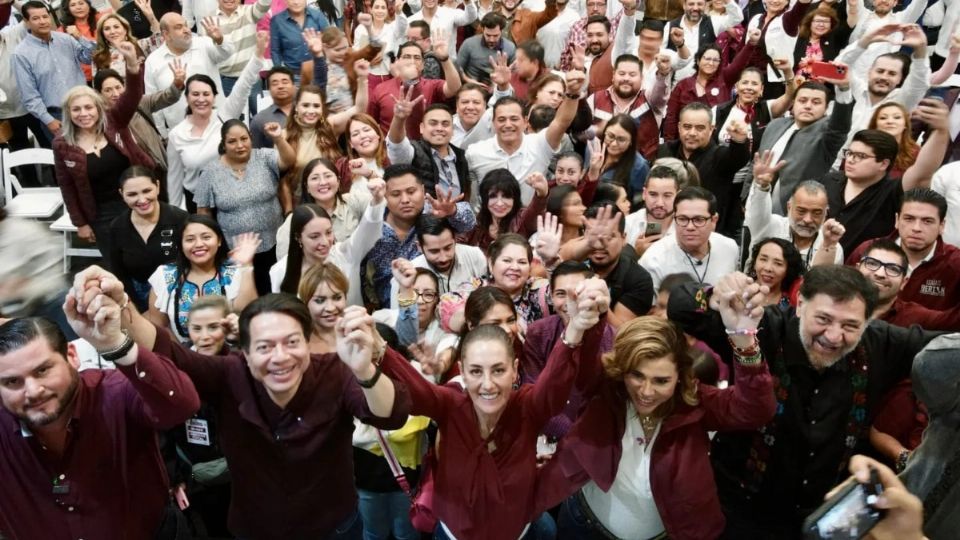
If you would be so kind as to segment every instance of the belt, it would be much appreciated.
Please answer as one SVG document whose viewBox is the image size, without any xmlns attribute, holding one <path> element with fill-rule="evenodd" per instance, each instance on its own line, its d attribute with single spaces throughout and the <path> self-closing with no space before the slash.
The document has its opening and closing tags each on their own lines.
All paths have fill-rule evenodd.
<svg viewBox="0 0 960 540">
<path fill-rule="evenodd" d="M 584 515 L 588 523 L 595 528 L 597 532 L 601 534 L 605 538 L 609 540 L 622 540 L 608 530 L 597 517 L 593 512 L 586 500 L 583 494 L 582 490 L 578 490 L 575 495 L 577 501 L 580 506 L 581 511 Z M 665 531 L 648 540 L 667 540 L 668 538 L 666 531 Z"/>
</svg>

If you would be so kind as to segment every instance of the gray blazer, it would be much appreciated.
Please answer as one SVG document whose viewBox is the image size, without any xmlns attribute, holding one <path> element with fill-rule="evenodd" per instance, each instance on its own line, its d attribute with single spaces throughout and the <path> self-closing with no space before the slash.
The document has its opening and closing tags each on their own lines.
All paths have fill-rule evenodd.
<svg viewBox="0 0 960 540">
<path fill-rule="evenodd" d="M 854 102 L 846 104 L 835 101 L 832 114 L 825 116 L 812 124 L 798 130 L 790 141 L 781 158 L 788 163 L 780 172 L 773 193 L 773 212 L 785 216 L 786 203 L 798 183 L 810 179 L 818 179 L 829 171 L 838 153 L 843 146 L 851 126 Z M 783 117 L 772 120 L 767 126 L 757 149 L 760 153 L 771 149 L 783 135 L 794 123 L 794 117 Z M 752 166 L 747 165 L 748 177 L 745 181 L 747 191 L 752 181 Z"/>
</svg>

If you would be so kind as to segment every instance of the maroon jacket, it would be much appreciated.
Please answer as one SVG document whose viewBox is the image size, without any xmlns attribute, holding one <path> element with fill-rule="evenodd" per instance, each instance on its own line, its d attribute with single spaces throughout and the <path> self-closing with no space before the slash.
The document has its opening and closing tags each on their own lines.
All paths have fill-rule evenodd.
<svg viewBox="0 0 960 540">
<path fill-rule="evenodd" d="M 654 443 L 651 470 L 651 484 L 654 500 L 669 537 L 674 540 L 700 540 L 718 537 L 725 527 L 725 519 L 721 510 L 709 455 L 710 445 L 708 431 L 754 430 L 764 425 L 773 417 L 776 406 L 772 379 L 765 362 L 755 368 L 737 364 L 735 386 L 722 390 L 706 385 L 699 385 L 699 405 L 682 405 L 666 418 Z M 604 378 L 598 352 L 590 366 L 587 358 L 581 359 L 581 375 L 593 372 L 595 381 L 587 383 L 585 395 L 590 395 L 590 385 L 597 389 L 596 394 L 571 430 L 562 441 L 559 451 L 542 470 L 537 499 L 538 510 L 553 507 L 592 479 L 602 490 L 609 490 L 616 476 L 622 453 L 622 440 L 625 429 L 627 395 L 623 383 Z"/>
<path fill-rule="evenodd" d="M 517 233 L 527 238 L 537 231 L 537 217 L 543 215 L 546 211 L 546 196 L 542 197 L 535 194 L 529 205 L 516 214 L 509 224 L 506 231 L 502 233 Z M 478 226 L 469 233 L 458 235 L 458 242 L 479 247 L 485 251 L 494 240 L 490 235 L 489 230 Z M 514 201 L 515 205 L 521 201 Z"/>
<path fill-rule="evenodd" d="M 929 261 L 922 263 L 914 270 L 899 294 L 899 300 L 903 302 L 915 302 L 931 310 L 945 311 L 953 308 L 960 304 L 960 274 L 957 270 L 960 266 L 960 249 L 943 241 L 942 237 L 938 237 L 934 255 Z M 869 246 L 876 239 L 871 239 L 860 244 L 846 259 L 846 265 L 853 265 L 858 263 Z M 895 232 L 886 238 L 894 240 L 899 238 L 899 232 Z"/>
<path fill-rule="evenodd" d="M 912 325 L 918 325 L 926 330 L 943 331 L 960 331 L 960 303 L 947 310 L 933 310 L 914 302 L 904 301 L 898 297 L 888 311 L 879 318 L 890 324 L 903 327 L 908 327 Z"/>
<path fill-rule="evenodd" d="M 53 142 L 56 179 L 60 187 L 66 208 L 74 225 L 79 226 L 90 225 L 97 216 L 97 208 L 86 167 L 87 161 L 86 153 L 81 147 L 70 144 L 59 134 Z M 126 89 L 116 106 L 106 111 L 107 116 L 104 128 L 107 142 L 127 157 L 131 165 L 141 165 L 152 169 L 157 166 L 147 152 L 140 148 L 128 126 L 144 93 L 143 68 L 139 75 L 126 77 Z M 100 179 L 99 181 L 115 181 L 119 179 Z"/>
</svg>

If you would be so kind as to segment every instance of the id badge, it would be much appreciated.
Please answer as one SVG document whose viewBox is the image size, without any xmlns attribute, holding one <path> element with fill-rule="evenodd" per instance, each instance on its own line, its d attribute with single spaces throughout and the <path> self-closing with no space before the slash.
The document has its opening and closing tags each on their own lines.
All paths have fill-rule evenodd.
<svg viewBox="0 0 960 540">
<path fill-rule="evenodd" d="M 187 442 L 191 444 L 206 446 L 211 446 L 208 421 L 197 418 L 191 418 L 185 422 L 186 430 Z"/>
<path fill-rule="evenodd" d="M 176 243 L 174 237 L 175 231 L 172 227 L 168 229 L 162 229 L 160 232 L 161 239 L 159 243 L 165 257 L 170 257 L 174 252 Z"/>
</svg>

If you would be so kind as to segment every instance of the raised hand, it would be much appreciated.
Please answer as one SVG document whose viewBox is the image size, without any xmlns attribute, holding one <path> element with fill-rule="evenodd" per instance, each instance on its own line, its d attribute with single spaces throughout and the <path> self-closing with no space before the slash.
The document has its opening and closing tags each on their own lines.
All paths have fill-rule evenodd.
<svg viewBox="0 0 960 540">
<path fill-rule="evenodd" d="M 567 299 L 567 311 L 569 322 L 564 334 L 567 341 L 571 343 L 579 343 L 582 339 L 583 334 L 598 323 L 601 315 L 609 309 L 610 299 L 608 285 L 600 278 L 594 277 L 586 280 L 578 285 L 575 292 Z"/>
<path fill-rule="evenodd" d="M 222 43 L 223 35 L 216 17 L 204 17 L 201 21 L 202 26 L 207 36 L 211 38 L 216 43 Z"/>
<path fill-rule="evenodd" d="M 416 268 L 411 261 L 403 258 L 398 258 L 391 261 L 391 272 L 394 279 L 398 282 L 400 291 L 408 291 L 413 288 L 416 278 Z"/>
<path fill-rule="evenodd" d="M 540 197 L 546 197 L 549 190 L 549 186 L 548 182 L 542 173 L 538 172 L 534 172 L 527 176 L 524 182 L 535 190 L 536 195 Z"/>
<path fill-rule="evenodd" d="M 572 56 L 571 65 L 572 69 L 581 71 L 585 69 L 586 45 L 574 45 L 572 52 Z"/>
<path fill-rule="evenodd" d="M 766 296 L 769 292 L 769 287 L 757 283 L 750 277 L 740 272 L 724 275 L 715 285 L 710 301 L 710 307 L 720 313 L 726 329 L 733 331 L 750 330 L 756 329 L 762 316 Z"/>
<path fill-rule="evenodd" d="M 122 331 L 120 317 L 122 308 L 115 301 L 105 294 L 99 293 L 94 296 L 92 300 L 84 306 L 79 307 L 77 299 L 73 295 L 68 295 L 64 304 L 64 310 L 68 323 L 78 336 L 86 340 L 98 351 L 106 351 L 117 348 L 125 341 L 125 336 Z"/>
<path fill-rule="evenodd" d="M 663 77 L 667 76 L 671 74 L 673 70 L 671 57 L 668 54 L 663 53 L 656 55 L 655 61 L 657 68 L 657 73 Z"/>
<path fill-rule="evenodd" d="M 601 168 L 605 158 L 606 152 L 605 143 L 601 143 L 599 138 L 594 137 L 587 142 L 590 158 L 587 175 L 587 180 L 593 182 L 598 181 L 601 173 Z"/>
<path fill-rule="evenodd" d="M 844 68 L 837 71 L 842 72 L 843 76 L 842 78 L 819 77 L 822 82 L 833 84 L 840 88 L 845 89 L 849 88 L 850 68 L 844 64 L 834 61 L 833 64 Z"/>
<path fill-rule="evenodd" d="M 260 30 L 256 34 L 256 54 L 259 56 L 263 56 L 267 49 L 269 42 L 270 36 L 269 32 Z"/>
<path fill-rule="evenodd" d="M 858 42 L 861 48 L 867 48 L 871 43 L 887 42 L 899 45 L 901 41 L 890 35 L 902 30 L 904 25 L 894 22 L 881 25 L 866 33 Z"/>
<path fill-rule="evenodd" d="M 242 267 L 251 266 L 256 253 L 262 242 L 258 233 L 244 233 L 234 237 L 234 247 L 229 254 L 231 260 L 237 265 Z"/>
<path fill-rule="evenodd" d="M 586 225 L 585 237 L 591 249 L 603 249 L 608 239 L 614 234 L 619 234 L 619 222 L 623 217 L 620 212 L 614 213 L 614 206 L 608 205 L 599 210 L 595 218 L 587 218 Z"/>
<path fill-rule="evenodd" d="M 176 87 L 182 90 L 185 88 L 185 83 L 187 76 L 186 67 L 179 58 L 174 58 L 174 60 L 168 64 L 174 76 L 173 83 Z"/>
<path fill-rule="evenodd" d="M 399 95 L 395 97 L 394 115 L 401 120 L 406 120 L 412 113 L 417 104 L 424 100 L 424 95 L 420 95 L 415 98 L 411 98 L 415 91 L 413 86 L 406 88 L 400 85 Z"/>
<path fill-rule="evenodd" d="M 151 4 L 150 0 L 134 0 L 136 5 L 144 15 L 147 20 L 152 23 L 156 21 L 156 17 Z"/>
<path fill-rule="evenodd" d="M 586 80 L 586 75 L 583 71 L 575 70 L 573 71 L 568 71 L 565 76 L 566 88 L 566 94 L 572 95 L 575 94 L 580 95 Z"/>
<path fill-rule="evenodd" d="M 350 170 L 353 176 L 359 176 L 369 178 L 373 173 L 372 169 L 368 165 L 365 159 L 361 158 L 354 158 L 349 161 L 348 164 Z"/>
<path fill-rule="evenodd" d="M 367 185 L 372 197 L 369 204 L 374 205 L 380 205 L 385 199 L 385 181 L 381 178 L 374 177 L 367 180 Z"/>
<path fill-rule="evenodd" d="M 788 163 L 782 160 L 773 165 L 773 152 L 768 150 L 761 153 L 755 153 L 754 157 L 753 174 L 754 182 L 765 188 L 771 184 L 779 171 Z"/>
<path fill-rule="evenodd" d="M 789 72 L 793 67 L 792 63 L 792 59 L 788 58 L 778 58 L 773 60 L 774 68 L 783 73 Z"/>
<path fill-rule="evenodd" d="M 239 338 L 239 315 L 235 313 L 231 313 L 221 319 L 220 324 L 224 331 L 225 339 L 229 342 L 236 342 Z"/>
<path fill-rule="evenodd" d="M 730 137 L 730 139 L 738 143 L 743 143 L 747 141 L 748 137 L 748 127 L 744 122 L 734 119 L 727 124 L 726 131 Z"/>
<path fill-rule="evenodd" d="M 917 24 L 909 24 L 903 26 L 902 30 L 903 36 L 900 43 L 904 46 L 910 47 L 914 49 L 922 49 L 926 47 L 928 43 L 926 35 L 922 28 Z"/>
<path fill-rule="evenodd" d="M 489 57 L 490 64 L 493 69 L 490 76 L 491 82 L 499 87 L 504 88 L 511 83 L 512 72 L 511 67 L 508 63 L 508 58 L 506 54 L 501 51 Z"/>
<path fill-rule="evenodd" d="M 121 281 L 113 274 L 96 265 L 92 265 L 75 275 L 72 286 L 68 295 L 75 300 L 78 310 L 83 311 L 100 294 L 105 294 L 120 305 L 126 302 L 126 295 Z"/>
<path fill-rule="evenodd" d="M 139 60 L 137 54 L 134 44 L 125 40 L 118 43 L 115 48 L 123 57 L 128 66 L 138 64 Z"/>
<path fill-rule="evenodd" d="M 323 43 L 320 35 L 314 28 L 306 28 L 302 34 L 304 41 L 307 45 L 310 52 L 313 57 L 316 58 L 323 56 Z"/>
<path fill-rule="evenodd" d="M 685 35 L 683 30 L 680 26 L 675 26 L 670 29 L 670 41 L 673 46 L 678 49 L 682 47 L 685 43 Z"/>
<path fill-rule="evenodd" d="M 356 75 L 358 79 L 362 79 L 368 77 L 370 70 L 370 62 L 365 59 L 361 58 L 354 61 L 354 70 Z"/>
<path fill-rule="evenodd" d="M 441 219 L 454 215 L 457 210 L 457 203 L 463 200 L 464 196 L 462 193 L 455 197 L 453 195 L 453 190 L 445 190 L 441 187 L 437 185 L 436 190 L 438 196 L 435 198 L 428 194 L 425 195 L 431 205 L 433 215 Z"/>
<path fill-rule="evenodd" d="M 949 130 L 949 108 L 942 100 L 931 98 L 924 98 L 912 112 L 912 117 L 926 124 L 932 130 L 946 131 Z"/>
<path fill-rule="evenodd" d="M 758 45 L 762 32 L 760 28 L 754 28 L 749 30 L 747 34 L 747 39 L 749 44 L 753 46 Z"/>
<path fill-rule="evenodd" d="M 336 349 L 339 357 L 353 372 L 358 379 L 367 380 L 373 376 L 375 369 L 372 363 L 374 344 L 374 321 L 362 306 L 347 306 L 343 312 L 342 316 L 336 325 Z"/>
<path fill-rule="evenodd" d="M 835 219 L 831 218 L 825 221 L 821 229 L 823 234 L 822 247 L 829 247 L 836 246 L 845 233 L 845 227 Z"/>
<path fill-rule="evenodd" d="M 557 216 L 547 213 L 544 215 L 537 216 L 537 241 L 534 247 L 537 254 L 545 264 L 556 261 L 561 245 L 562 231 L 562 227 Z"/>
<path fill-rule="evenodd" d="M 263 129 L 264 133 L 270 137 L 271 139 L 276 140 L 283 136 L 283 127 L 277 122 L 268 122 L 263 125 Z"/>
<path fill-rule="evenodd" d="M 359 13 L 357 16 L 357 22 L 362 25 L 368 28 L 372 25 L 373 21 L 371 13 Z"/>
<path fill-rule="evenodd" d="M 449 33 L 442 30 L 435 30 L 431 36 L 433 47 L 433 51 L 435 56 L 441 59 L 449 59 Z"/>
</svg>

